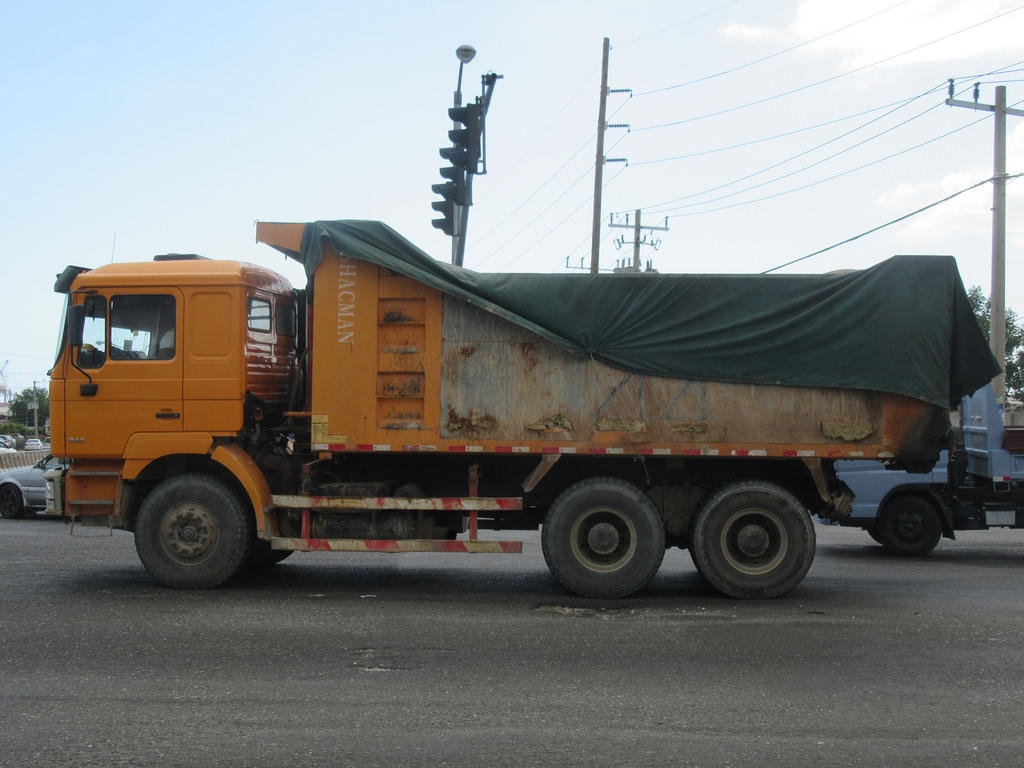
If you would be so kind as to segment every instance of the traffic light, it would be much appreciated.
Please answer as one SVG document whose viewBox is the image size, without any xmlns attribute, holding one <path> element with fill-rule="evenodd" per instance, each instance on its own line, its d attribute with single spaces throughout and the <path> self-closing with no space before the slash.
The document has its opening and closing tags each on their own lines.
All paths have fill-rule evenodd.
<svg viewBox="0 0 1024 768">
<path fill-rule="evenodd" d="M 449 117 L 462 127 L 452 129 L 447 132 L 453 146 L 441 148 L 438 154 L 451 164 L 440 169 L 440 175 L 447 181 L 431 186 L 433 192 L 441 196 L 443 200 L 432 202 L 432 208 L 441 214 L 441 218 L 432 220 L 432 225 L 450 236 L 454 235 L 459 207 L 472 206 L 471 191 L 471 175 L 477 172 L 481 146 L 481 107 L 478 103 L 462 107 L 453 107 L 448 110 Z"/>
<path fill-rule="evenodd" d="M 449 160 L 453 165 L 464 167 L 467 173 L 476 173 L 480 155 L 481 141 L 481 112 L 479 104 L 471 104 L 466 106 L 449 108 L 448 113 L 453 122 L 460 124 L 464 127 L 451 130 L 447 133 L 454 146 L 442 151 L 442 157 Z M 446 150 L 450 155 L 446 155 Z"/>
<path fill-rule="evenodd" d="M 442 230 L 447 236 L 453 236 L 455 228 L 455 211 L 457 188 L 456 182 L 450 181 L 440 184 L 432 185 L 431 189 L 435 193 L 440 195 L 443 199 L 432 203 L 432 208 L 441 214 L 441 218 L 432 220 L 432 226 Z"/>
</svg>

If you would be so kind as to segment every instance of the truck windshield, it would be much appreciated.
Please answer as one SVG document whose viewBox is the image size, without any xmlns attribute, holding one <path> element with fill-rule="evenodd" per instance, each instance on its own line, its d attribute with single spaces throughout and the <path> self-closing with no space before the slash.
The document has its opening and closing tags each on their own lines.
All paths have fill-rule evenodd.
<svg viewBox="0 0 1024 768">
<path fill-rule="evenodd" d="M 67 321 L 68 307 L 70 303 L 70 294 L 66 293 L 64 302 L 63 302 L 58 333 L 58 342 L 55 352 L 53 368 L 47 373 L 52 376 L 52 371 L 56 366 L 66 343 L 67 333 Z"/>
</svg>

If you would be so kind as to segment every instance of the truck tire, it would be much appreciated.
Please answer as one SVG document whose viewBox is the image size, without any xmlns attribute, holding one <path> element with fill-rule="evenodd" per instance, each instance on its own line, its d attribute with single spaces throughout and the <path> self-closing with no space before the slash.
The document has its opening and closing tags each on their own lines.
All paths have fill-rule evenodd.
<svg viewBox="0 0 1024 768">
<path fill-rule="evenodd" d="M 641 489 L 629 483 L 613 478 L 596 478 L 578 482 L 559 495 L 549 510 L 542 527 L 542 548 L 545 560 L 551 572 L 564 587 L 581 596 L 593 598 L 618 598 L 632 594 L 646 586 L 661 565 L 665 550 L 664 525 L 654 505 Z"/>
<path fill-rule="evenodd" d="M 9 483 L 0 486 L 0 515 L 5 519 L 18 519 L 23 517 L 25 512 L 22 492 L 18 487 Z"/>
<path fill-rule="evenodd" d="M 933 504 L 918 496 L 902 495 L 889 500 L 880 511 L 873 530 L 873 537 L 890 553 L 903 556 L 921 557 L 930 553 L 938 543 L 942 533 L 942 523 L 939 512 Z"/>
<path fill-rule="evenodd" d="M 143 501 L 135 524 L 135 544 L 140 559 L 149 573 L 168 587 L 198 589 L 216 587 L 235 574 L 248 556 L 253 536 L 253 520 L 236 495 L 217 479 L 201 475 L 184 475 L 166 480 L 156 487 Z"/>
<path fill-rule="evenodd" d="M 690 534 L 690 549 L 696 568 L 712 586 L 729 596 L 747 599 L 774 598 L 788 593 L 804 578 L 814 558 L 815 534 L 810 515 L 793 494 L 767 481 L 737 481 L 729 484 L 705 498 L 696 512 Z"/>
</svg>

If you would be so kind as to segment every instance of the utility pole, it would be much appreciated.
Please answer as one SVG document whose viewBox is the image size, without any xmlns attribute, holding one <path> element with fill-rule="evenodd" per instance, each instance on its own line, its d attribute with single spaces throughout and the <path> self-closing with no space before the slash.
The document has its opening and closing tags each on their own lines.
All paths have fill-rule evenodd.
<svg viewBox="0 0 1024 768">
<path fill-rule="evenodd" d="M 1006 115 L 1024 116 L 1024 110 L 1008 109 L 1006 105 L 1006 87 L 1001 85 L 996 87 L 995 105 L 978 104 L 980 84 L 975 84 L 972 102 L 954 99 L 954 80 L 950 79 L 946 105 L 994 112 L 993 207 L 991 285 L 990 348 L 1000 365 L 1004 367 L 1006 354 L 1005 287 L 1005 233 L 1006 211 Z M 993 382 L 997 402 L 1003 404 L 1005 392 L 1005 373 L 1000 373 Z"/>
<path fill-rule="evenodd" d="M 608 68 L 610 41 L 606 36 L 603 40 L 602 68 L 597 135 L 597 143 L 595 163 L 593 216 L 592 229 L 591 274 L 597 274 L 599 267 L 599 254 L 601 211 L 601 195 L 603 180 L 604 150 L 604 142 L 606 115 Z"/>
<path fill-rule="evenodd" d="M 668 231 L 668 221 L 667 216 L 661 226 L 641 226 L 641 209 L 636 209 L 634 215 L 634 222 L 630 225 L 629 214 L 625 214 L 624 221 L 616 221 L 613 213 L 609 218 L 609 228 L 630 228 L 634 229 L 633 240 L 633 271 L 640 272 L 640 245 L 650 245 L 657 250 L 661 241 L 652 238 L 649 242 L 646 235 L 641 236 L 641 230 L 656 231 Z M 620 238 L 616 244 L 621 246 L 625 241 Z"/>
<path fill-rule="evenodd" d="M 34 436 L 38 438 L 38 394 L 36 388 L 36 381 L 33 379 L 32 398 L 28 405 L 33 409 L 34 415 Z"/>
<path fill-rule="evenodd" d="M 602 67 L 597 134 L 597 142 L 595 162 L 592 229 L 591 274 L 596 274 L 599 270 L 599 256 L 603 177 L 603 167 L 606 162 L 626 162 L 625 158 L 607 159 L 604 155 L 605 130 L 610 127 L 606 122 L 607 96 L 612 93 L 631 93 L 631 89 L 620 89 L 608 90 L 608 72 L 610 41 L 606 36 L 603 41 Z M 618 125 L 614 127 L 629 127 L 625 125 Z"/>
</svg>

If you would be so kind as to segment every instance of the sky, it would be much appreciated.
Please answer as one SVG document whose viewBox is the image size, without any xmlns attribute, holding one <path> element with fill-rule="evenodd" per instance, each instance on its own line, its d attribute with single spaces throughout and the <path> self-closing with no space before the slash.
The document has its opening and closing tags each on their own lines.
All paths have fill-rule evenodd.
<svg viewBox="0 0 1024 768">
<path fill-rule="evenodd" d="M 63 299 L 52 291 L 54 276 L 69 264 L 90 267 L 183 252 L 263 264 L 304 285 L 301 267 L 255 241 L 255 221 L 382 220 L 438 260 L 451 261 L 451 240 L 432 226 L 434 196 L 460 64 L 454 50 L 467 43 L 478 51 L 463 70 L 463 102 L 480 95 L 483 74 L 499 74 L 486 120 L 486 173 L 475 177 L 464 266 L 486 272 L 570 272 L 590 264 L 597 129 L 603 38 L 610 40 L 609 93 L 607 123 L 605 146 L 603 173 L 600 259 L 603 270 L 632 257 L 632 230 L 608 225 L 639 209 L 647 238 L 640 257 L 664 273 L 759 273 L 799 259 L 781 272 L 816 273 L 871 266 L 895 254 L 952 254 L 966 285 L 991 289 L 993 114 L 944 105 L 950 77 L 958 99 L 994 103 L 996 86 L 1005 85 L 1010 107 L 1024 107 L 1024 0 L 674 0 L 624 3 L 599 0 L 520 0 L 516 3 L 293 1 L 68 2 L 5 3 L 0 33 L 0 226 L 4 234 L 0 358 L 11 391 L 47 384 Z M 1024 178 L 1007 182 L 1006 301 L 1024 315 Z M 1007 118 L 1007 173 L 1024 173 L 1024 117 Z M 890 226 L 882 226 L 975 185 L 975 189 Z"/>
</svg>

